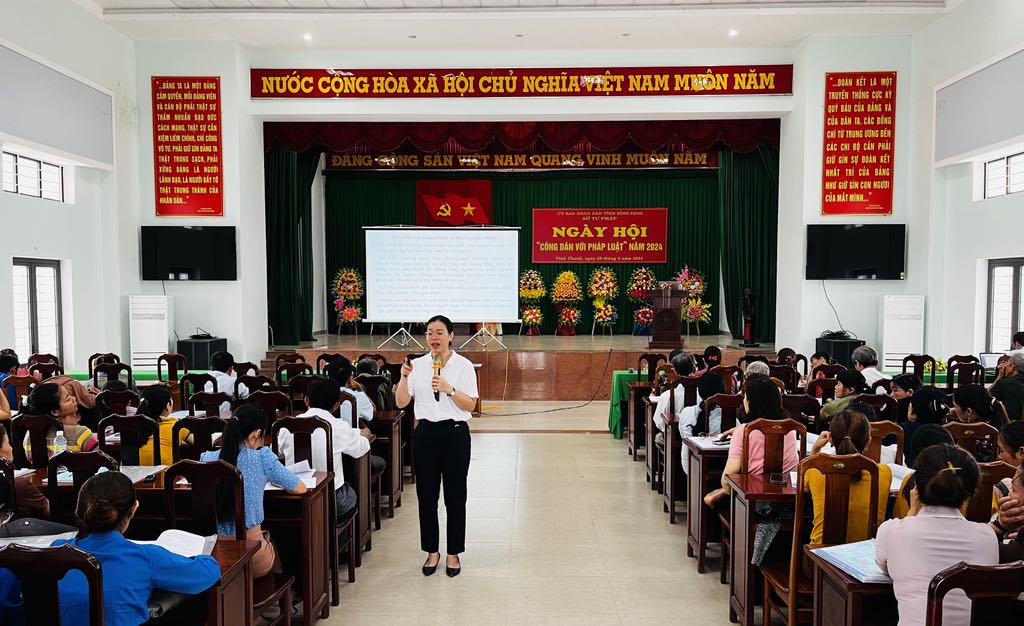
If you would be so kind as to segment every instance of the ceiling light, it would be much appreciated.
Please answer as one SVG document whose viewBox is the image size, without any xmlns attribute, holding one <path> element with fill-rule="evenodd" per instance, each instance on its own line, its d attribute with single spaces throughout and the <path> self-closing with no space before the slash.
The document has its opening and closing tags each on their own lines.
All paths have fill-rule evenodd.
<svg viewBox="0 0 1024 626">
<path fill-rule="evenodd" d="M 735 29 L 731 29 L 727 32 L 730 38 L 734 38 L 738 36 L 739 32 Z"/>
<path fill-rule="evenodd" d="M 312 39 L 313 38 L 311 33 L 306 33 L 303 35 L 303 39 L 308 42 L 310 42 Z"/>
<path fill-rule="evenodd" d="M 522 38 L 525 36 L 522 34 L 515 34 L 515 37 L 518 38 Z"/>
<path fill-rule="evenodd" d="M 630 35 L 630 33 L 622 33 L 621 37 L 629 37 Z"/>
<path fill-rule="evenodd" d="M 415 35 L 409 35 L 408 38 L 411 39 L 415 39 L 418 37 Z"/>
</svg>

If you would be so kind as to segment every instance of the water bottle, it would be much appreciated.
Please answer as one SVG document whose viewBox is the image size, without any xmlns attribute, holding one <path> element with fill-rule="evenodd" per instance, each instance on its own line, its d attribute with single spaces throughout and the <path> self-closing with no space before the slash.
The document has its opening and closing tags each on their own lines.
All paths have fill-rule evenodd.
<svg viewBox="0 0 1024 626">
<path fill-rule="evenodd" d="M 63 431 L 59 430 L 57 432 L 52 445 L 54 456 L 68 450 L 68 443 Z"/>
</svg>

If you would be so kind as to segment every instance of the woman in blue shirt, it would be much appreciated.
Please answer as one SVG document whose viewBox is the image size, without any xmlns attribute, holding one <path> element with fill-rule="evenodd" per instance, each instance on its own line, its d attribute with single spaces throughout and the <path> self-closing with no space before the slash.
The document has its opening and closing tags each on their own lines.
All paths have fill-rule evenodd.
<svg viewBox="0 0 1024 626">
<path fill-rule="evenodd" d="M 262 531 L 261 526 L 264 519 L 264 489 L 268 483 L 280 486 L 290 493 L 299 494 L 306 492 L 306 486 L 298 477 L 283 466 L 271 449 L 264 446 L 264 433 L 267 427 L 267 420 L 261 408 L 257 405 L 248 404 L 240 406 L 224 428 L 221 449 L 202 453 L 200 460 L 207 461 L 222 460 L 238 468 L 243 478 L 243 489 L 246 538 L 262 543 L 253 560 L 253 575 L 257 578 L 271 572 L 275 561 L 276 553 L 268 533 Z M 234 504 L 234 491 L 224 490 L 219 501 L 219 522 L 218 531 L 222 536 L 235 538 Z"/>
<path fill-rule="evenodd" d="M 203 592 L 220 579 L 220 566 L 211 556 L 183 557 L 156 545 L 140 545 L 126 539 L 123 535 L 138 507 L 134 485 L 128 477 L 118 472 L 104 472 L 91 478 L 81 487 L 76 510 L 81 530 L 75 539 L 54 541 L 53 546 L 70 544 L 97 557 L 102 567 L 104 604 L 104 623 L 108 626 L 136 626 L 149 620 L 148 599 L 155 589 L 193 595 Z M 89 624 L 88 584 L 82 572 L 71 571 L 58 583 L 62 624 L 74 626 Z M 9 617 L 17 609 L 8 602 L 0 610 Z M 0 572 L 6 584 L 14 577 L 7 569 Z M 10 586 L 0 583 L 0 589 Z"/>
</svg>

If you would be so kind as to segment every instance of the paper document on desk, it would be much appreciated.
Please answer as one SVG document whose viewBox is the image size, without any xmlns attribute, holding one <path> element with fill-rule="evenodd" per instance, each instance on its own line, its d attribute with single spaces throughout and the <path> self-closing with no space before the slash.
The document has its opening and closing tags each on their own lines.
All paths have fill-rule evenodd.
<svg viewBox="0 0 1024 626">
<path fill-rule="evenodd" d="M 892 583 L 891 578 L 882 572 L 875 559 L 876 551 L 875 539 L 864 541 L 815 549 L 814 553 L 859 581 L 866 583 Z"/>
<path fill-rule="evenodd" d="M 893 463 L 885 463 L 890 468 L 892 475 L 892 481 L 890 491 L 897 492 L 902 485 L 903 481 L 906 476 L 914 473 L 913 469 L 906 466 Z"/>
<path fill-rule="evenodd" d="M 123 466 L 120 467 L 119 471 L 127 476 L 131 479 L 133 484 L 141 482 L 150 476 L 155 476 L 166 469 L 167 465 L 147 466 Z"/>
<path fill-rule="evenodd" d="M 186 557 L 194 557 L 200 555 L 210 555 L 217 541 L 217 535 L 202 536 L 177 529 L 168 529 L 161 533 L 157 540 L 145 541 L 131 540 L 137 545 L 158 545 L 173 553 Z"/>
<path fill-rule="evenodd" d="M 0 547 L 4 547 L 8 545 L 17 544 L 22 546 L 38 548 L 41 547 L 50 547 L 54 541 L 63 539 L 68 540 L 72 539 L 77 535 L 77 531 L 68 532 L 68 533 L 59 534 L 28 536 L 24 537 L 14 537 L 0 538 Z M 9 523 L 9 525 L 17 525 L 18 519 Z"/>
<path fill-rule="evenodd" d="M 306 459 L 300 462 L 285 466 L 285 468 L 297 476 L 305 484 L 307 488 L 314 488 L 317 484 L 314 470 Z M 266 484 L 265 490 L 279 490 L 282 488 L 272 484 Z"/>
<path fill-rule="evenodd" d="M 27 475 L 32 474 L 35 470 L 31 468 L 23 468 L 14 470 L 14 477 L 17 478 Z"/>
<path fill-rule="evenodd" d="M 304 483 L 307 488 L 311 489 L 317 487 L 317 480 L 314 475 L 310 474 L 310 475 L 300 477 L 301 482 Z M 274 484 L 268 483 L 265 487 L 265 491 L 282 490 L 282 488 Z"/>
</svg>

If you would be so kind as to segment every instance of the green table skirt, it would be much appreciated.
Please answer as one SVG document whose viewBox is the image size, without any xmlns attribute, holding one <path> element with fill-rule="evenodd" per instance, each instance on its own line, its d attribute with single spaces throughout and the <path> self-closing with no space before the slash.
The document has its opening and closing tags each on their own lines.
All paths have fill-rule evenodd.
<svg viewBox="0 0 1024 626">
<path fill-rule="evenodd" d="M 627 417 L 621 413 L 621 403 L 627 400 L 629 391 L 627 382 L 637 380 L 637 374 L 635 370 L 614 370 L 612 374 L 608 427 L 609 432 L 617 439 L 621 439 L 623 435 L 623 423 Z"/>
</svg>

